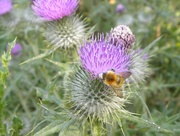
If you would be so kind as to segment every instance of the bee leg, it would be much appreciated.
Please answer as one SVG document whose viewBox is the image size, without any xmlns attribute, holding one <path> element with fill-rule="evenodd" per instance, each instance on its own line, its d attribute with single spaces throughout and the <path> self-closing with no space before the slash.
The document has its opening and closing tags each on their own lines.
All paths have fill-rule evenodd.
<svg viewBox="0 0 180 136">
<path fill-rule="evenodd" d="M 118 97 L 123 98 L 123 92 L 121 91 L 116 90 L 118 89 L 114 89 L 114 91 L 117 95 Z"/>
<path fill-rule="evenodd" d="M 123 92 L 122 91 L 117 94 L 120 98 L 123 98 Z"/>
</svg>

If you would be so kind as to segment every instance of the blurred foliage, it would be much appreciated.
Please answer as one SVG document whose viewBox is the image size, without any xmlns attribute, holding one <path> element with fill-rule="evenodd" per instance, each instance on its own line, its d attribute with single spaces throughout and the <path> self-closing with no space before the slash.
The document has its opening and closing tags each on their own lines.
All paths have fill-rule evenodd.
<svg viewBox="0 0 180 136">
<path fill-rule="evenodd" d="M 1 61 L 0 65 L 1 63 L 0 72 L 0 135 L 5 135 L 6 133 L 6 126 L 4 124 L 4 112 L 6 104 L 6 102 L 4 98 L 5 91 L 6 87 L 6 82 L 9 75 L 9 71 L 8 66 L 9 62 L 11 59 L 11 50 L 14 46 L 16 41 L 15 39 L 12 43 L 8 44 L 9 47 L 6 53 L 5 51 L 4 53 L 1 57 Z"/>
<path fill-rule="evenodd" d="M 120 24 L 124 24 L 129 26 L 136 37 L 136 43 L 140 43 L 143 48 L 155 39 L 162 35 L 161 40 L 152 48 L 150 54 L 154 54 L 151 61 L 151 66 L 153 69 L 153 73 L 146 83 L 140 86 L 137 96 L 132 98 L 132 104 L 128 104 L 126 108 L 133 112 L 140 114 L 142 118 L 149 119 L 153 118 L 154 122 L 161 126 L 174 132 L 173 136 L 180 136 L 180 130 L 179 126 L 180 122 L 180 52 L 180 13 L 179 9 L 180 5 L 180 1 L 170 0 L 120 0 L 110 0 L 112 1 L 104 0 L 99 1 L 95 0 L 81 0 L 79 6 L 78 13 L 88 18 L 87 20 L 90 24 L 90 26 L 96 26 L 96 32 L 108 32 L 113 27 Z M 52 109 L 57 110 L 58 104 L 60 106 L 62 102 L 58 100 L 63 98 L 64 91 L 63 84 L 64 76 L 69 69 L 77 59 L 74 49 L 67 51 L 59 50 L 43 59 L 37 60 L 26 64 L 20 65 L 24 61 L 40 54 L 46 50 L 48 45 L 43 36 L 41 28 L 41 22 L 35 19 L 30 8 L 31 1 L 23 0 L 13 0 L 14 8 L 11 12 L 4 16 L 0 16 L 0 55 L 6 50 L 6 45 L 16 37 L 17 37 L 17 42 L 22 43 L 23 49 L 21 56 L 14 56 L 9 63 L 9 69 L 10 75 L 8 79 L 4 93 L 4 98 L 6 105 L 4 111 L 4 122 L 6 125 L 6 130 L 9 135 L 30 135 L 39 130 L 51 120 L 55 120 L 60 119 L 63 123 L 65 116 L 55 118 L 46 115 L 50 112 L 45 107 L 49 107 Z M 163 134 L 151 131 L 151 129 L 142 124 L 138 124 L 123 120 L 123 128 L 126 136 L 137 136 L 141 135 L 148 136 L 156 136 L 173 135 L 171 134 Z M 123 4 L 127 10 L 121 13 L 116 13 L 116 7 L 119 3 Z M 117 127 L 113 130 L 115 136 L 122 135 L 121 129 Z M 43 103 L 44 107 L 39 105 Z M 74 130 L 76 128 L 68 128 Z M 69 131 L 66 135 L 70 135 Z M 142 100 L 147 103 L 142 103 Z M 45 121 L 44 116 L 47 116 Z"/>
</svg>

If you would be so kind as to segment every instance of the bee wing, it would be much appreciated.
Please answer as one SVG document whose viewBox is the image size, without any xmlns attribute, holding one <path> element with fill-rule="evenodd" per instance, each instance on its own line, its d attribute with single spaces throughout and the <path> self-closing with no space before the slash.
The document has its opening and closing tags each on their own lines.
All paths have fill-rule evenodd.
<svg viewBox="0 0 180 136">
<path fill-rule="evenodd" d="M 132 73 L 129 71 L 125 71 L 127 72 L 121 72 L 120 74 L 123 78 L 127 79 L 126 78 L 130 77 Z"/>
</svg>

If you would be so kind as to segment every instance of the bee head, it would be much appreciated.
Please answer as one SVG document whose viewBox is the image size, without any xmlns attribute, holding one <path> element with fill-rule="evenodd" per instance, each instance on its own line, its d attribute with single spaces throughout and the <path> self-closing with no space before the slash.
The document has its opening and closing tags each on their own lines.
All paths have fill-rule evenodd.
<svg viewBox="0 0 180 136">
<path fill-rule="evenodd" d="M 99 76 L 99 78 L 104 80 L 106 75 L 106 73 L 100 73 Z"/>
<path fill-rule="evenodd" d="M 99 78 L 105 80 L 105 77 L 108 76 L 109 76 L 115 73 L 115 70 L 113 69 L 111 69 L 106 72 L 101 73 L 99 74 Z"/>
</svg>

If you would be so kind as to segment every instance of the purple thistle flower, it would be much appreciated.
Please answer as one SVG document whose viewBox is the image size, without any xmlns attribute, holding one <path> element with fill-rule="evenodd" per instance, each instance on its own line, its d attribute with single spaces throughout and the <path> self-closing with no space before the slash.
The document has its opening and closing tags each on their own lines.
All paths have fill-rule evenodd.
<svg viewBox="0 0 180 136">
<path fill-rule="evenodd" d="M 112 29 L 111 28 L 110 37 L 110 41 L 112 41 L 116 44 L 118 44 L 122 46 L 127 49 L 129 49 L 134 41 L 135 41 L 135 37 L 131 31 L 130 28 L 124 25 L 120 25 L 116 27 Z"/>
<path fill-rule="evenodd" d="M 10 12 L 12 8 L 12 4 L 11 0 L 0 0 L 0 15 L 6 14 L 6 13 Z"/>
<path fill-rule="evenodd" d="M 22 47 L 20 43 L 16 43 L 12 49 L 11 51 L 11 55 L 16 56 L 20 55 L 21 51 L 22 51 Z"/>
<path fill-rule="evenodd" d="M 125 11 L 125 8 L 123 4 L 118 4 L 116 8 L 116 12 L 119 13 L 121 13 Z"/>
<path fill-rule="evenodd" d="M 78 0 L 34 0 L 33 3 L 32 7 L 33 9 L 36 13 L 38 15 L 44 19 L 50 21 L 57 20 L 62 18 L 66 16 L 70 16 L 77 8 L 78 4 Z"/>
<path fill-rule="evenodd" d="M 126 51 L 121 48 L 117 47 L 119 46 L 115 46 L 110 42 L 106 41 L 104 36 L 101 35 L 100 38 L 94 39 L 96 38 L 92 38 L 92 41 L 90 42 L 85 43 L 85 45 L 81 47 L 79 51 L 78 52 L 81 59 L 82 64 L 84 69 L 91 73 L 95 78 L 99 76 L 100 74 L 112 69 L 117 73 L 125 72 L 129 70 L 129 64 L 130 57 L 126 52 Z"/>
</svg>

